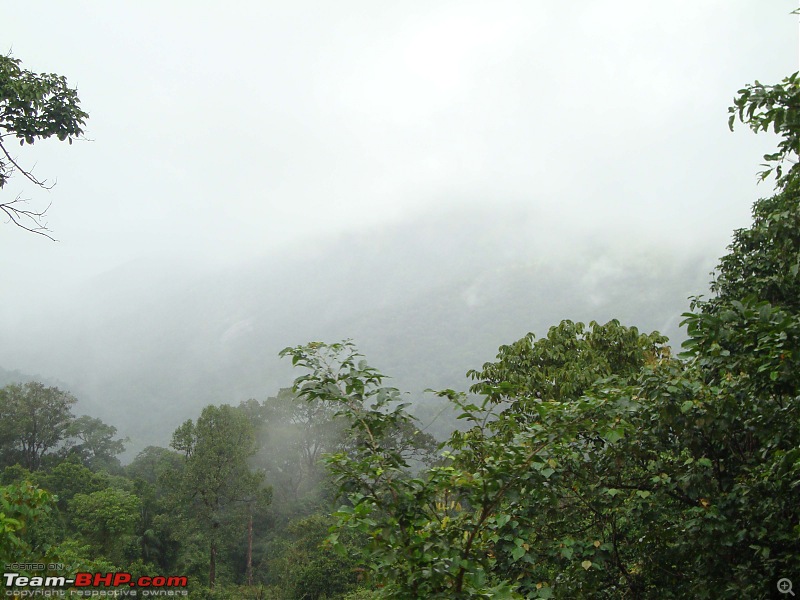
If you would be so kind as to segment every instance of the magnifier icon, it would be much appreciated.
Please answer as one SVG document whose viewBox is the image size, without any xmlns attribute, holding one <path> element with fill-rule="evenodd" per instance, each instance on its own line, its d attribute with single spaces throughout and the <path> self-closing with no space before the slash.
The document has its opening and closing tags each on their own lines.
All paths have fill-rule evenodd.
<svg viewBox="0 0 800 600">
<path fill-rule="evenodd" d="M 792 589 L 793 585 L 791 580 L 787 578 L 780 578 L 777 583 L 777 588 L 780 594 L 791 594 L 791 596 L 796 596 Z"/>
</svg>

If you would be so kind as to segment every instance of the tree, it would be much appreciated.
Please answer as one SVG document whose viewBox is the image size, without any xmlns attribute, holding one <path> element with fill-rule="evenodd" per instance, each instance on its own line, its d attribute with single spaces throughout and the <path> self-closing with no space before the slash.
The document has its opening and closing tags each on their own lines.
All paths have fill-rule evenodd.
<svg viewBox="0 0 800 600">
<path fill-rule="evenodd" d="M 116 439 L 116 428 L 86 415 L 76 418 L 71 411 L 77 400 L 74 396 L 55 387 L 46 387 L 37 381 L 23 384 L 12 384 L 0 389 L 0 465 L 12 465 L 17 461 L 30 470 L 38 470 L 42 465 L 42 458 L 53 455 L 74 456 L 80 459 L 85 465 L 94 470 L 104 469 L 114 471 L 120 468 L 116 455 L 124 451 L 124 440 Z"/>
<path fill-rule="evenodd" d="M 0 190 L 4 187 L 13 173 L 17 171 L 30 182 L 39 187 L 48 189 L 53 186 L 34 175 L 32 171 L 21 166 L 9 149 L 9 142 L 15 138 L 21 146 L 52 137 L 70 143 L 81 136 L 88 114 L 80 109 L 80 102 L 75 88 L 70 88 L 65 77 L 53 74 L 37 74 L 22 68 L 20 60 L 9 56 L 0 56 Z M 44 220 L 47 210 L 27 209 L 18 195 L 14 200 L 0 202 L 0 209 L 12 223 L 26 230 L 51 238 Z"/>
<path fill-rule="evenodd" d="M 178 520 L 174 515 L 174 507 L 170 506 L 170 494 L 174 487 L 175 481 L 180 481 L 185 458 L 173 450 L 154 446 L 148 446 L 136 456 L 134 460 L 125 467 L 125 474 L 129 479 L 133 479 L 136 492 L 142 501 L 141 519 L 138 524 L 136 533 L 138 537 L 140 556 L 144 562 L 156 565 L 163 571 L 175 569 L 175 560 L 181 545 L 177 529 Z"/>
<path fill-rule="evenodd" d="M 125 470 L 128 477 L 132 479 L 141 479 L 151 484 L 157 484 L 164 480 L 166 473 L 173 474 L 181 470 L 184 462 L 183 457 L 173 450 L 156 446 L 148 446 L 137 455 L 131 463 L 126 466 Z"/>
<path fill-rule="evenodd" d="M 277 582 L 273 597 L 292 598 L 301 598 L 309 600 L 323 600 L 327 598 L 341 598 L 342 594 L 355 588 L 358 582 L 358 548 L 365 540 L 354 536 L 348 538 L 344 535 L 337 540 L 346 548 L 347 552 L 335 552 L 325 541 L 333 520 L 328 516 L 315 514 L 296 521 L 289 525 L 286 539 L 273 545 L 271 554 L 278 556 L 269 565 Z"/>
<path fill-rule="evenodd" d="M 217 557 L 223 525 L 237 517 L 232 510 L 235 505 L 250 503 L 258 499 L 262 476 L 249 470 L 248 460 L 256 451 L 254 434 L 252 425 L 243 412 L 228 405 L 205 407 L 196 423 L 188 420 L 174 432 L 171 446 L 184 455 L 184 468 L 180 474 L 180 494 L 192 519 L 202 527 L 209 549 L 209 587 L 214 588 L 216 577 Z"/>
<path fill-rule="evenodd" d="M 34 549 L 29 538 L 30 524 L 44 517 L 53 509 L 56 500 L 46 491 L 36 487 L 29 482 L 20 482 L 0 487 L 0 551 L 0 562 L 6 565 L 18 562 L 29 562 Z"/>
<path fill-rule="evenodd" d="M 512 344 L 500 347 L 496 362 L 485 364 L 481 370 L 470 370 L 467 375 L 478 382 L 469 389 L 474 393 L 485 393 L 495 402 L 513 399 L 516 410 L 524 411 L 524 400 L 539 399 L 561 401 L 580 398 L 600 379 L 615 376 L 617 380 L 629 383 L 635 381 L 643 367 L 671 356 L 667 338 L 657 333 L 640 334 L 637 328 L 623 326 L 615 319 L 603 325 L 591 321 L 588 330 L 583 323 L 566 320 L 549 329 L 547 337 L 537 341 L 532 333 Z"/>
<path fill-rule="evenodd" d="M 69 503 L 69 512 L 76 527 L 96 549 L 106 558 L 119 565 L 122 557 L 123 540 L 132 534 L 140 516 L 141 501 L 136 495 L 124 490 L 109 487 L 89 494 L 80 493 L 75 495 Z"/>
<path fill-rule="evenodd" d="M 715 513 L 714 522 L 698 522 L 689 533 L 700 543 L 713 543 L 718 551 L 705 557 L 702 569 L 706 582 L 739 597 L 763 595 L 763 581 L 774 583 L 781 577 L 800 569 L 800 366 L 800 174 L 796 163 L 785 173 L 779 164 L 785 160 L 796 160 L 800 144 L 800 87 L 797 73 L 776 86 L 752 85 L 741 90 L 731 111 L 731 126 L 737 116 L 757 132 L 771 128 L 782 137 L 776 154 L 764 156 L 768 163 L 776 163 L 776 194 L 754 203 L 752 227 L 735 231 L 728 254 L 721 259 L 712 286 L 713 296 L 707 299 L 695 298 L 685 318 L 689 337 L 685 345 L 689 368 L 708 396 L 684 404 L 686 419 L 681 438 L 694 431 L 684 444 L 703 448 L 710 461 L 710 507 Z"/>
<path fill-rule="evenodd" d="M 43 488 L 57 495 L 57 505 L 62 511 L 66 511 L 68 504 L 74 496 L 81 493 L 88 494 L 102 490 L 108 486 L 108 481 L 101 475 L 93 472 L 75 459 L 68 458 L 45 473 L 40 470 L 36 475 L 36 480 Z"/>
<path fill-rule="evenodd" d="M 77 455 L 87 467 L 93 470 L 105 469 L 111 471 L 120 471 L 120 463 L 117 455 L 125 451 L 125 440 L 115 439 L 117 432 L 116 428 L 88 415 L 84 415 L 73 420 L 67 429 L 66 434 L 71 439 L 66 453 Z"/>
<path fill-rule="evenodd" d="M 556 399 L 539 395 L 535 386 L 523 385 L 524 361 L 504 348 L 497 364 L 483 366 L 493 376 L 514 371 L 520 376 L 480 384 L 485 399 L 477 405 L 451 390 L 439 393 L 453 401 L 473 428 L 453 434 L 447 444 L 446 462 L 413 475 L 403 451 L 391 442 L 390 432 L 414 422 L 404 410 L 396 390 L 382 386 L 383 375 L 366 364 L 350 344 L 312 344 L 283 351 L 311 372 L 295 381 L 299 395 L 338 403 L 362 444 L 359 450 L 327 456 L 328 466 L 340 483 L 340 492 L 347 502 L 337 513 L 339 531 L 355 528 L 371 540 L 365 555 L 373 577 L 386 597 L 464 598 L 502 596 L 550 597 L 557 572 L 598 588 L 605 578 L 615 583 L 625 569 L 623 561 L 609 559 L 613 546 L 602 532 L 614 528 L 614 520 L 597 516 L 607 510 L 602 503 L 587 507 L 576 489 L 580 479 L 592 481 L 591 494 L 613 502 L 609 479 L 620 470 L 614 447 L 628 433 L 630 400 L 608 392 L 582 395 L 591 385 L 576 395 L 563 393 Z M 564 322 L 539 343 L 531 345 L 530 335 L 517 346 L 530 356 L 561 348 L 553 357 L 565 380 L 576 381 L 583 368 L 600 375 L 609 352 L 598 351 L 593 364 L 585 359 L 588 346 L 583 325 Z M 634 357 L 643 364 L 649 355 L 644 351 L 664 341 L 659 335 L 641 336 L 634 330 L 612 323 L 602 327 L 593 323 L 594 341 L 615 339 L 613 356 Z M 495 408 L 495 398 L 513 393 L 520 399 L 503 409 Z M 537 377 L 536 366 L 529 371 L 531 381 L 548 381 Z"/>
<path fill-rule="evenodd" d="M 251 400 L 240 404 L 239 409 L 247 414 L 256 429 L 258 450 L 251 462 L 264 472 L 274 491 L 271 509 L 282 522 L 300 513 L 307 514 L 309 510 L 323 502 L 327 474 L 321 460 L 323 454 L 340 448 L 344 442 L 345 423 L 334 416 L 335 410 L 325 403 L 308 403 L 299 398 L 288 389 L 281 389 L 277 395 L 262 402 Z"/>
<path fill-rule="evenodd" d="M 40 468 L 43 456 L 57 449 L 67 435 L 68 428 L 73 419 L 72 407 L 77 401 L 74 396 L 55 387 L 45 387 L 42 383 L 31 382 L 23 384 L 12 384 L 0 389 L 0 449 L 4 465 L 10 465 L 18 462 L 32 471 Z"/>
</svg>

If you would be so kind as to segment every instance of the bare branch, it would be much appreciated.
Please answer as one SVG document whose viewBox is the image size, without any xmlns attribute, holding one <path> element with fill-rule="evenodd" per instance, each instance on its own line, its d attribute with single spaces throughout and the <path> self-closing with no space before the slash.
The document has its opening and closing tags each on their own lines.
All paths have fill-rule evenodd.
<svg viewBox="0 0 800 600">
<path fill-rule="evenodd" d="M 33 175 L 32 172 L 22 168 L 10 154 L 2 142 L 0 137 L 0 148 L 8 160 L 13 166 L 18 171 L 26 178 L 33 183 L 38 186 L 48 190 L 53 188 L 55 184 L 48 185 L 46 180 L 40 180 Z"/>
<path fill-rule="evenodd" d="M 0 203 L 0 210 L 8 216 L 8 221 L 25 230 L 45 237 L 53 241 L 58 241 L 50 235 L 51 232 L 44 220 L 51 205 L 50 203 L 44 210 L 39 211 L 27 209 L 20 206 L 26 204 L 28 200 L 24 200 L 17 196 L 13 201 L 5 203 Z"/>
</svg>

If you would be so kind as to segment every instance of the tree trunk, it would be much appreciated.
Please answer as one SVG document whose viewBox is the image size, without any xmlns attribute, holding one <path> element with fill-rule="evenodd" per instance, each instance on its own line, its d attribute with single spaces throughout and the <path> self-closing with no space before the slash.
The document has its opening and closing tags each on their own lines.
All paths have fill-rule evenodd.
<svg viewBox="0 0 800 600">
<path fill-rule="evenodd" d="M 252 586 L 252 554 L 253 532 L 253 523 L 252 504 L 249 507 L 248 537 L 247 562 L 247 581 L 249 586 Z"/>
<path fill-rule="evenodd" d="M 209 577 L 209 588 L 213 590 L 215 585 L 216 567 L 216 541 L 212 539 L 210 547 L 210 554 Z"/>
</svg>

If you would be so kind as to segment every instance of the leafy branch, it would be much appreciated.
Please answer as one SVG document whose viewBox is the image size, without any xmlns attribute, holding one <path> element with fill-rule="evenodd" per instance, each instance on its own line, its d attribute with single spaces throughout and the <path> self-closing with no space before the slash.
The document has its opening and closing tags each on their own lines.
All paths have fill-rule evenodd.
<svg viewBox="0 0 800 600">
<path fill-rule="evenodd" d="M 37 74 L 21 68 L 19 59 L 0 55 L 0 190 L 4 187 L 12 175 L 17 172 L 35 186 L 49 190 L 54 186 L 32 174 L 34 170 L 23 167 L 7 146 L 7 138 L 15 138 L 21 146 L 32 145 L 35 141 L 53 137 L 72 144 L 73 140 L 81 138 L 88 114 L 81 110 L 76 88 L 70 88 L 65 78 L 55 74 Z M 44 219 L 49 206 L 43 210 L 33 210 L 20 207 L 24 202 L 18 196 L 13 201 L 0 203 L 0 208 L 11 223 L 27 231 L 38 234 L 53 240 Z"/>
<path fill-rule="evenodd" d="M 789 180 L 790 173 L 797 167 L 797 158 L 800 153 L 800 100 L 800 73 L 796 72 L 783 80 L 779 85 L 764 85 L 757 81 L 739 90 L 733 106 L 729 107 L 729 126 L 732 131 L 736 119 L 749 126 L 756 133 L 771 129 L 781 137 L 777 152 L 764 155 L 764 170 L 757 174 L 762 182 L 775 172 L 776 178 L 776 187 L 783 188 Z M 789 173 L 784 174 L 783 165 L 787 161 L 792 163 Z"/>
</svg>

